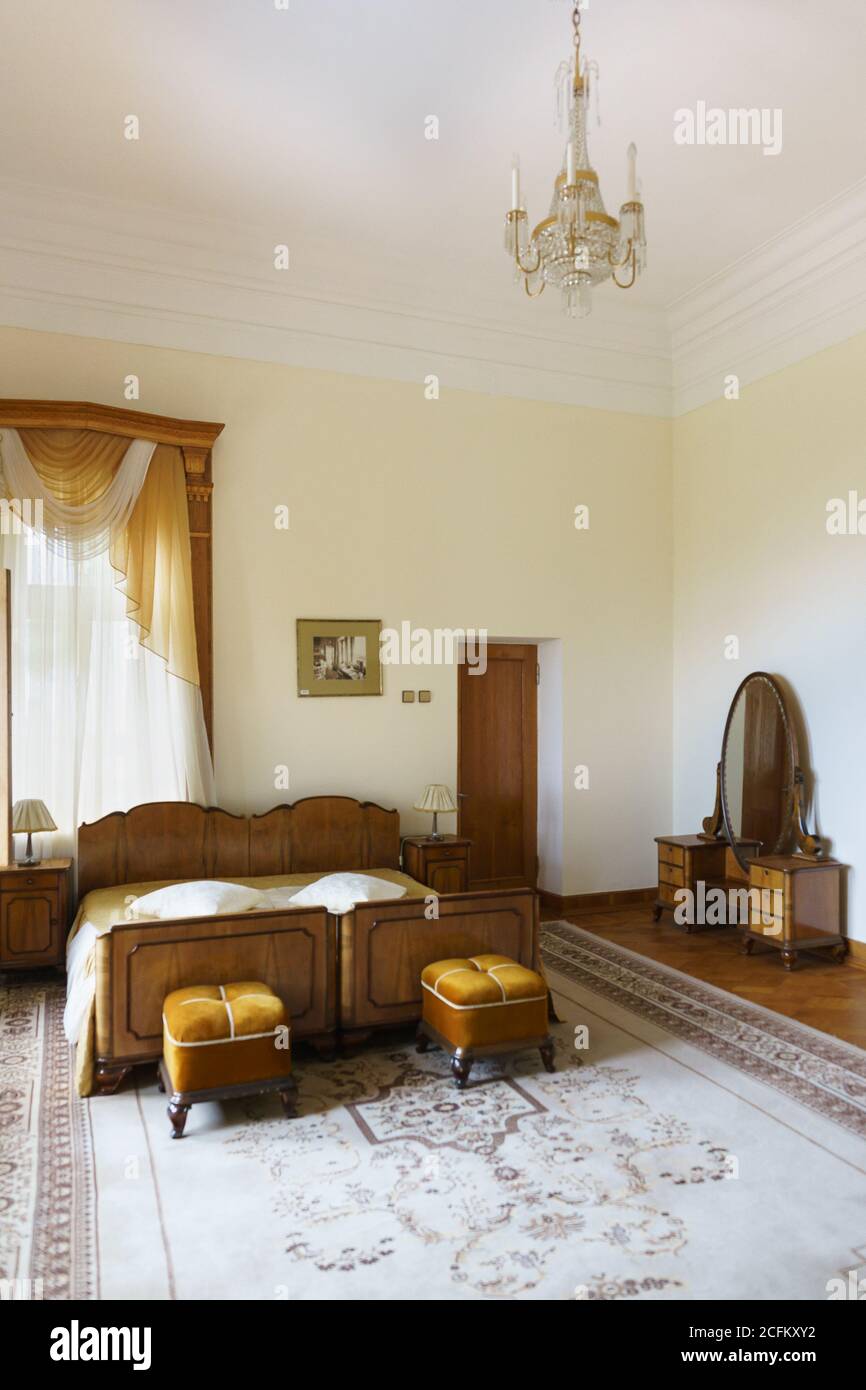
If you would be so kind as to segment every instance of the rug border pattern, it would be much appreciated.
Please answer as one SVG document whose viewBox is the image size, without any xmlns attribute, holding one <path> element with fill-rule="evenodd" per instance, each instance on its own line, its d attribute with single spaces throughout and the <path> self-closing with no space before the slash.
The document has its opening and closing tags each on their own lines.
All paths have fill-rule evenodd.
<svg viewBox="0 0 866 1390">
<path fill-rule="evenodd" d="M 95 1168 L 89 1119 L 89 1103 L 76 1096 L 69 1046 L 63 1032 L 64 985 L 43 985 L 43 1039 L 41 1089 L 38 1122 L 37 1168 L 30 1278 L 42 1280 L 44 1298 L 54 1300 L 89 1300 L 99 1298 L 97 1245 Z"/>
<path fill-rule="evenodd" d="M 866 1137 L 866 1107 L 851 1096 L 866 1098 L 866 1052 L 675 970 L 564 921 L 542 923 L 542 957 L 551 969 L 624 1008 L 794 1100 L 861 1137 Z M 722 1031 L 717 1017 L 721 1014 L 737 1025 L 764 1035 L 773 1045 L 798 1053 L 799 1073 L 753 1050 Z M 558 956 L 545 946 L 548 936 L 577 951 L 587 953 L 606 973 L 588 969 L 586 963 Z M 818 1076 L 819 1070 L 828 1066 L 848 1075 L 832 1090 Z M 678 1010 L 664 1008 L 651 995 L 663 991 L 682 998 Z M 630 989 L 612 975 L 628 971 L 635 981 Z"/>
</svg>

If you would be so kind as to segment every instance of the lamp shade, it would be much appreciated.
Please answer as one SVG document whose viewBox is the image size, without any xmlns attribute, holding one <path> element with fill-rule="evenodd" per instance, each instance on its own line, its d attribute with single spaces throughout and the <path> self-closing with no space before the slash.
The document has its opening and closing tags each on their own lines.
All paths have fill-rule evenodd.
<svg viewBox="0 0 866 1390">
<path fill-rule="evenodd" d="M 458 808 L 449 788 L 443 784 L 428 784 L 419 802 L 415 803 L 414 810 L 436 813 L 456 812 Z"/>
<path fill-rule="evenodd" d="M 12 833 L 38 832 L 43 831 L 53 831 L 57 828 L 43 801 L 36 799 L 24 799 L 14 803 L 12 817 Z"/>
</svg>

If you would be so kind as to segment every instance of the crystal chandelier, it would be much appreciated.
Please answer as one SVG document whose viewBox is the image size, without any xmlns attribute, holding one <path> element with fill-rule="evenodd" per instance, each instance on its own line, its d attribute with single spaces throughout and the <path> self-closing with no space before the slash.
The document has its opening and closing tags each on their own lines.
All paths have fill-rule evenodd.
<svg viewBox="0 0 866 1390">
<path fill-rule="evenodd" d="M 628 193 L 617 220 L 606 212 L 599 188 L 599 177 L 590 164 L 586 131 L 590 92 L 597 88 L 597 64 L 580 60 L 580 3 L 576 3 L 572 15 L 574 60 L 563 62 L 557 72 L 557 105 L 561 125 L 568 133 L 564 163 L 555 180 L 549 215 L 529 235 L 526 209 L 521 202 L 519 167 L 516 158 L 512 172 L 512 205 L 505 218 L 505 248 L 515 265 L 515 280 L 522 279 L 527 294 L 535 299 L 549 283 L 561 289 L 564 312 L 571 317 L 584 317 L 591 312 L 591 288 L 611 278 L 620 289 L 631 288 L 646 262 L 644 212 L 636 184 L 636 146 L 628 147 Z"/>
</svg>

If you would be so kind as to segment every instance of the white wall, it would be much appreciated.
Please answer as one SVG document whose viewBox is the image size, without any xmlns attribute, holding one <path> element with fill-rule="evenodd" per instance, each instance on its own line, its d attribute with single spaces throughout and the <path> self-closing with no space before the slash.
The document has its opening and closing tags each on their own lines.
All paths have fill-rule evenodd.
<svg viewBox="0 0 866 1390">
<path fill-rule="evenodd" d="M 387 668 L 384 697 L 335 700 L 297 699 L 294 620 L 299 617 L 373 617 L 389 626 L 484 627 L 495 633 L 536 633 L 561 641 L 562 843 L 541 847 L 546 887 L 569 894 L 647 886 L 655 875 L 653 838 L 671 823 L 672 484 L 670 423 L 652 418 L 445 390 L 438 401 L 425 401 L 422 386 L 91 339 L 0 328 L 0 395 L 90 400 L 121 406 L 127 373 L 141 377 L 141 410 L 226 422 L 214 456 L 215 739 L 219 798 L 230 810 L 261 810 L 275 801 L 274 767 L 289 765 L 291 798 L 338 791 L 398 806 L 406 832 L 428 827 L 411 805 L 427 781 L 456 782 L 456 671 L 452 668 Z M 403 688 L 431 688 L 432 704 L 401 704 Z M 291 508 L 291 531 L 275 531 L 272 510 L 280 503 Z M 590 768 L 590 791 L 574 791 L 572 770 L 578 762 Z M 590 530 L 574 530 L 574 507 L 590 505 Z M 545 744 L 545 807 L 550 805 L 554 781 Z"/>
<path fill-rule="evenodd" d="M 714 775 L 728 705 L 739 681 L 754 668 L 784 677 L 800 704 L 807 728 L 819 824 L 835 857 L 850 865 L 848 934 L 866 941 L 866 814 L 863 791 L 866 762 L 866 536 L 828 536 L 826 502 L 854 490 L 866 501 L 866 337 L 857 337 L 746 388 L 737 402 L 722 399 L 676 421 L 674 428 L 675 645 L 674 654 L 674 829 L 681 833 L 697 830 L 713 805 Z M 740 638 L 740 660 L 726 661 L 722 644 L 729 634 Z"/>
<path fill-rule="evenodd" d="M 568 778 L 563 757 L 563 735 L 564 731 L 562 642 L 556 639 L 538 642 L 539 681 L 537 707 L 538 737 L 538 853 L 539 863 L 538 886 L 558 894 L 563 877 L 564 851 L 563 838 L 563 809 L 565 800 L 576 794 L 572 789 L 574 780 Z"/>
</svg>

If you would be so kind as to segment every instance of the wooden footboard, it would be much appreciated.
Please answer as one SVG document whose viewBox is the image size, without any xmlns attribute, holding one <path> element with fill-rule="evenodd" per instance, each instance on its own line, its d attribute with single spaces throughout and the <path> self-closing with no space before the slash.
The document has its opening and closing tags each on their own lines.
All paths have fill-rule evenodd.
<svg viewBox="0 0 866 1390">
<path fill-rule="evenodd" d="M 409 1022 L 421 1017 L 420 975 L 424 966 L 436 960 L 485 953 L 501 953 L 535 969 L 538 962 L 538 897 L 531 888 L 443 896 L 431 904 L 423 899 L 405 899 L 358 905 L 339 925 L 339 1033 L 364 1033 L 373 1028 Z M 439 916 L 431 919 L 426 914 L 435 908 Z"/>
<path fill-rule="evenodd" d="M 215 984 L 249 980 L 263 980 L 282 998 L 290 1012 L 294 1037 L 333 1040 L 336 1023 L 336 923 L 322 907 L 229 916 L 191 918 L 160 922 L 131 922 L 117 925 L 97 943 L 97 1003 L 96 1036 L 97 1076 L 103 1090 L 112 1089 L 133 1063 L 159 1058 L 162 1051 L 162 1007 L 165 996 L 174 989 L 199 983 Z"/>
<path fill-rule="evenodd" d="M 119 924 L 97 941 L 96 954 L 96 1071 L 99 1090 L 110 1093 L 134 1064 L 158 1059 L 162 1050 L 162 1004 L 170 990 L 198 983 L 263 980 L 283 999 L 291 1013 L 293 1036 L 330 1049 L 339 1035 L 350 1041 L 378 1027 L 412 1022 L 421 1016 L 421 969 L 433 960 L 492 952 L 538 967 L 538 898 L 532 889 L 507 890 L 363 904 L 340 920 L 322 908 Z"/>
</svg>

